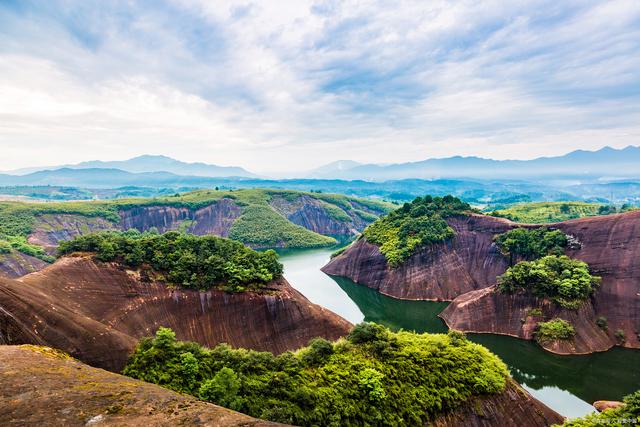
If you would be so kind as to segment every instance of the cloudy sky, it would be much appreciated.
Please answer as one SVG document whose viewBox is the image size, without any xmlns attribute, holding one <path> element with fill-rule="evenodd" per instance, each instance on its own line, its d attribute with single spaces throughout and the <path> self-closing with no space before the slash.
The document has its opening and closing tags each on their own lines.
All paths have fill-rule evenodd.
<svg viewBox="0 0 640 427">
<path fill-rule="evenodd" d="M 255 1 L 187 0 L 163 1 L 54 1 L 0 0 L 0 170 L 96 159 L 113 160 L 144 154 L 163 154 L 183 160 L 242 166 L 257 172 L 291 171 L 314 167 L 338 159 L 389 163 L 455 155 L 476 155 L 495 158 L 527 158 L 609 146 L 640 145 L 640 0 L 464 1 L 311 1 L 301 0 Z"/>
</svg>

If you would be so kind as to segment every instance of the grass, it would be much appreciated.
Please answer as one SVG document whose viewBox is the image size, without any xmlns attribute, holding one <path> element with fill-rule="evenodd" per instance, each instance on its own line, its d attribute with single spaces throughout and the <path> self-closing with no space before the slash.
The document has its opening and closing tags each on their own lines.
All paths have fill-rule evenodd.
<svg viewBox="0 0 640 427">
<path fill-rule="evenodd" d="M 302 248 L 335 245 L 335 240 L 295 225 L 274 211 L 269 204 L 273 197 L 280 197 L 293 203 L 304 195 L 319 200 L 330 218 L 344 222 L 353 220 L 350 214 L 359 215 L 354 206 L 364 206 L 376 213 L 381 214 L 389 212 L 394 206 L 388 203 L 348 197 L 340 195 L 284 190 L 260 189 L 244 189 L 242 190 L 201 190 L 180 194 L 151 198 L 134 198 L 103 201 L 31 203 L 17 202 L 0 202 L 0 248 L 10 246 L 14 249 L 51 261 L 39 247 L 28 244 L 26 240 L 38 224 L 37 220 L 39 216 L 69 214 L 90 218 L 102 218 L 116 225 L 120 220 L 120 211 L 147 206 L 169 206 L 193 209 L 198 209 L 207 206 L 224 198 L 231 199 L 244 210 L 232 230 L 232 237 L 250 245 L 269 247 L 285 246 Z M 185 231 L 193 224 L 186 222 L 181 225 L 180 230 Z M 368 219 L 372 220 L 375 215 L 368 212 Z"/>
</svg>

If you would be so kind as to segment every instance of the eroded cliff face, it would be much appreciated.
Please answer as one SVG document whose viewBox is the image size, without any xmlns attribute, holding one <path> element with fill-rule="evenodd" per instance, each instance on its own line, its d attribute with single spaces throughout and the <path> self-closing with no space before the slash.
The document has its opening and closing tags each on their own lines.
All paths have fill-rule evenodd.
<svg viewBox="0 0 640 427">
<path fill-rule="evenodd" d="M 563 423 L 563 417 L 534 398 L 514 381 L 509 380 L 505 390 L 500 394 L 472 399 L 461 407 L 449 414 L 438 417 L 431 425 L 438 427 L 456 427 L 460 426 L 471 427 L 486 427 L 509 426 L 532 427 L 544 427 Z"/>
<path fill-rule="evenodd" d="M 234 200 L 227 198 L 223 198 L 213 203 L 197 210 L 167 206 L 142 206 L 120 212 L 121 220 L 118 228 L 123 230 L 134 229 L 144 232 L 154 227 L 161 233 L 173 230 L 181 230 L 198 235 L 205 235 L 209 234 L 226 237 L 233 223 L 241 214 L 241 207 L 236 204 Z"/>
<path fill-rule="evenodd" d="M 377 290 L 382 293 L 396 298 L 422 300 L 451 300 L 465 292 L 490 286 L 495 283 L 496 276 L 503 273 L 508 267 L 508 259 L 501 254 L 493 241 L 493 236 L 511 229 L 510 221 L 479 215 L 452 217 L 448 221 L 457 234 L 454 238 L 447 242 L 430 246 L 413 255 L 402 265 L 396 268 L 391 268 L 377 246 L 361 238 L 340 255 L 331 260 L 322 270 L 328 274 L 344 277 Z"/>
<path fill-rule="evenodd" d="M 100 425 L 135 426 L 145 425 L 154 426 L 174 426 L 179 425 L 233 427 L 247 426 L 275 426 L 279 424 L 262 421 L 197 399 L 184 394 L 177 393 L 162 387 L 91 367 L 49 348 L 32 346 L 0 346 L 0 424 L 20 426 L 49 425 L 72 426 Z"/>
<path fill-rule="evenodd" d="M 235 347 L 242 347 L 278 353 L 303 347 L 313 337 L 323 337 L 333 340 L 347 333 L 351 325 L 339 316 L 310 302 L 283 279 L 273 282 L 267 293 L 253 293 L 229 294 L 215 290 L 204 292 L 177 289 L 140 277 L 139 273 L 126 270 L 117 265 L 98 262 L 87 255 L 63 258 L 43 271 L 25 276 L 17 280 L 0 280 L 0 344 L 30 343 L 58 348 L 91 365 L 117 371 L 123 367 L 129 354 L 141 337 L 152 335 L 161 326 L 173 328 L 179 340 L 195 341 L 210 348 L 223 341 Z"/>
<path fill-rule="evenodd" d="M 356 214 L 343 212 L 342 215 L 347 215 L 350 219 L 346 217 L 342 219 L 338 219 L 332 216 L 326 207 L 326 203 L 306 195 L 303 195 L 292 201 L 280 196 L 273 197 L 270 204 L 275 210 L 295 224 L 306 228 L 319 234 L 337 236 L 350 236 L 355 235 L 362 231 L 368 224 Z"/>
<path fill-rule="evenodd" d="M 536 322 L 558 317 L 568 320 L 576 327 L 576 338 L 570 342 L 556 342 L 545 346 L 548 350 L 563 354 L 574 353 L 586 353 L 605 350 L 616 344 L 636 348 L 640 348 L 640 251 L 640 211 L 621 214 L 578 219 L 544 226 L 559 229 L 578 240 L 580 248 L 566 250 L 568 255 L 588 263 L 593 273 L 602 277 L 601 286 L 591 299 L 577 311 L 563 310 L 551 303 L 520 295 L 512 296 L 498 294 L 492 290 L 498 276 L 508 269 L 508 259 L 499 252 L 493 241 L 493 236 L 517 227 L 537 227 L 541 225 L 520 225 L 503 219 L 474 215 L 449 219 L 457 237 L 448 242 L 431 246 L 412 256 L 400 267 L 391 269 L 377 247 L 361 239 L 322 269 L 325 273 L 345 277 L 396 298 L 417 299 L 455 300 L 441 315 L 452 328 L 469 331 L 507 334 L 532 340 Z M 545 314 L 539 320 L 526 315 L 531 308 L 541 308 Z M 605 330 L 598 327 L 595 322 L 600 317 L 606 318 L 609 327 Z"/>
<path fill-rule="evenodd" d="M 11 253 L 5 254 L 0 254 L 0 277 L 11 278 L 16 278 L 42 269 L 49 265 L 48 263 L 39 259 L 22 253 L 17 251 L 12 251 Z"/>
<path fill-rule="evenodd" d="M 35 245 L 43 246 L 48 253 L 55 253 L 55 249 L 60 241 L 66 240 L 70 240 L 80 235 L 101 231 L 114 230 L 118 228 L 115 224 L 110 222 L 103 218 L 69 214 L 45 214 L 39 216 L 33 227 L 34 231 L 28 238 L 28 242 Z"/>
</svg>

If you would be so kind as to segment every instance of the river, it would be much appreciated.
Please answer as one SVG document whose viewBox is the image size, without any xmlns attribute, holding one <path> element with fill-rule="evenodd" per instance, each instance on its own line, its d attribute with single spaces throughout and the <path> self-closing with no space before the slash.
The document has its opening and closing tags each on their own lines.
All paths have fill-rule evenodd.
<svg viewBox="0 0 640 427">
<path fill-rule="evenodd" d="M 616 347 L 606 352 L 580 356 L 560 356 L 548 353 L 532 342 L 506 336 L 486 334 L 469 334 L 468 338 L 485 346 L 500 357 L 508 366 L 513 377 L 535 397 L 564 416 L 571 417 L 582 416 L 594 410 L 590 403 L 596 400 L 619 400 L 625 395 L 640 389 L 640 351 Z M 281 260 L 285 268 L 285 276 L 291 285 L 313 302 L 331 310 L 353 323 L 365 320 L 383 324 L 394 330 L 400 329 L 435 333 L 448 331 L 445 324 L 437 315 L 448 305 L 444 302 L 410 301 L 393 299 L 344 278 L 333 278 L 321 272 L 320 268 L 328 262 L 332 249 L 281 251 Z"/>
</svg>

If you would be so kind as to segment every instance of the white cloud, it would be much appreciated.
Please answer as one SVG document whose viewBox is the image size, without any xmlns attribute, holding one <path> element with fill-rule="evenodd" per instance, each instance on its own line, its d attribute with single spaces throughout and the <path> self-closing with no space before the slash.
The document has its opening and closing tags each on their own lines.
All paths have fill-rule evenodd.
<svg viewBox="0 0 640 427">
<path fill-rule="evenodd" d="M 376 1 L 308 1 L 256 2 L 181 0 L 150 10 L 127 3 L 96 3 L 69 14 L 73 3 L 60 4 L 55 13 L 33 5 L 28 14 L 0 8 L 0 81 L 0 169 L 102 158 L 121 158 L 146 153 L 160 153 L 187 160 L 240 165 L 256 171 L 302 169 L 340 158 L 372 162 L 407 161 L 433 156 L 471 154 L 505 158 L 523 158 L 564 153 L 573 149 L 638 144 L 640 45 L 640 3 L 633 0 L 597 1 L 498 1 L 403 1 L 392 4 Z"/>
</svg>

